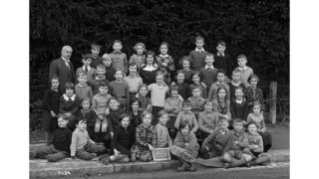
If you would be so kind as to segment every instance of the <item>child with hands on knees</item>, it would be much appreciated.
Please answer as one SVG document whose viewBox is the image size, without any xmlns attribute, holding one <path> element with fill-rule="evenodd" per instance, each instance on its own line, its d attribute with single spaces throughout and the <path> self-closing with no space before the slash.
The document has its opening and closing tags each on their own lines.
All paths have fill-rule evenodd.
<svg viewBox="0 0 319 179">
<path fill-rule="evenodd" d="M 74 84 L 70 82 L 67 82 L 65 86 L 65 88 L 66 92 L 60 98 L 60 103 L 59 112 L 67 117 L 69 117 L 69 121 L 67 125 L 67 126 L 72 132 L 75 128 L 75 115 L 79 108 L 80 104 L 80 100 L 76 94 L 74 94 Z"/>
<path fill-rule="evenodd" d="M 50 89 L 46 90 L 44 96 L 44 102 L 43 100 L 44 106 L 44 111 L 42 121 L 42 128 L 45 129 L 46 141 L 47 145 L 49 146 L 53 136 L 54 131 L 58 128 L 57 123 L 58 125 L 57 118 L 57 117 L 59 113 L 60 101 L 61 93 L 58 89 L 59 85 L 59 79 L 57 76 L 53 76 L 51 80 L 51 85 Z"/>
<path fill-rule="evenodd" d="M 151 113 L 145 111 L 142 116 L 143 120 L 143 123 L 138 126 L 137 125 L 135 136 L 136 136 L 136 140 L 135 144 L 131 147 L 131 161 L 136 161 L 136 159 L 138 159 L 145 162 L 153 160 L 152 153 L 152 151 L 157 144 L 157 131 L 153 125 L 151 123 L 153 117 Z"/>
</svg>

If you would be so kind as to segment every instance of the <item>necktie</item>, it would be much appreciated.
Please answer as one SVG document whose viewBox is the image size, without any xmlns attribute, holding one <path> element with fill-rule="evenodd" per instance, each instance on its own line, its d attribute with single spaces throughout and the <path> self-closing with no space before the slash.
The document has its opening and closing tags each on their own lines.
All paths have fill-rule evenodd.
<svg viewBox="0 0 319 179">
<path fill-rule="evenodd" d="M 85 70 L 87 73 L 88 71 L 88 67 L 86 65 Z"/>
</svg>

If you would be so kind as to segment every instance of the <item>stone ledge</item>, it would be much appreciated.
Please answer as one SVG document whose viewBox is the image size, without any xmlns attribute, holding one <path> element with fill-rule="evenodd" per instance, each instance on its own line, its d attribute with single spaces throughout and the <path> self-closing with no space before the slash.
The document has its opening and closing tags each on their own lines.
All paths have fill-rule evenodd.
<svg viewBox="0 0 319 179">
<path fill-rule="evenodd" d="M 105 165 L 98 161 L 95 160 L 87 161 L 77 159 L 69 161 L 65 160 L 54 163 L 48 162 L 45 160 L 30 160 L 29 163 L 30 169 L 29 173 L 31 178 L 45 178 L 50 177 L 50 178 L 67 176 L 65 177 L 76 177 L 95 176 L 104 175 L 109 173 L 138 172 L 155 171 L 171 169 L 175 169 L 180 163 L 176 160 L 165 161 L 159 162 L 140 162 L 118 163 L 112 163 Z M 268 153 L 272 155 L 271 162 L 289 162 L 289 157 L 290 153 L 289 150 L 270 150 Z M 199 168 L 204 168 L 206 167 L 199 166 Z"/>
</svg>

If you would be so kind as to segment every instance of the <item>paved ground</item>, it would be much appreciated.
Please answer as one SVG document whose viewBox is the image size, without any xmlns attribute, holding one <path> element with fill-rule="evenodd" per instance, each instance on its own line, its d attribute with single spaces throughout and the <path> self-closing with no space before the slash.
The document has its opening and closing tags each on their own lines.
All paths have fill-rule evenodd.
<svg viewBox="0 0 319 179">
<path fill-rule="evenodd" d="M 202 169 L 195 172 L 177 172 L 174 170 L 169 170 L 156 172 L 138 173 L 124 173 L 110 174 L 105 176 L 93 177 L 88 176 L 80 178 L 81 179 L 87 178 L 92 179 L 165 179 L 208 179 L 220 178 L 225 179 L 282 179 L 289 179 L 289 163 L 278 163 L 277 166 L 262 166 L 247 168 L 221 169 Z M 75 179 L 74 177 L 70 178 L 66 177 L 69 179 Z M 80 177 L 75 177 L 78 178 Z"/>
</svg>

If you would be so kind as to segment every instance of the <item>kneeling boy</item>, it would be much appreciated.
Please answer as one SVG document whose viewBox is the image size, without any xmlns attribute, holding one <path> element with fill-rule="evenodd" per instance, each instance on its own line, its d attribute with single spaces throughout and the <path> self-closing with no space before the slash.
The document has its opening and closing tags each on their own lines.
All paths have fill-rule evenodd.
<svg viewBox="0 0 319 179">
<path fill-rule="evenodd" d="M 230 150 L 223 155 L 222 158 L 222 159 L 225 163 L 226 161 L 225 168 L 230 168 L 239 166 L 251 161 L 252 159 L 252 157 L 250 155 L 243 153 L 243 150 L 248 149 L 248 140 L 246 135 L 244 131 L 243 130 L 243 124 L 244 126 L 243 120 L 242 120 L 238 118 L 234 120 L 233 125 L 234 131 L 233 129 L 234 135 L 234 139 L 233 144 Z"/>
<path fill-rule="evenodd" d="M 50 146 L 43 146 L 36 148 L 34 152 L 30 152 L 30 159 L 39 158 L 45 158 L 50 162 L 56 162 L 65 158 L 69 157 L 70 153 L 70 148 L 72 133 L 73 132 L 66 127 L 66 126 L 69 120 L 69 118 L 65 116 L 61 116 L 58 118 L 58 122 L 59 128 L 55 130 L 52 141 L 51 140 Z"/>
<path fill-rule="evenodd" d="M 108 151 L 106 147 L 101 145 L 96 145 L 94 141 L 90 139 L 89 135 L 86 129 L 86 119 L 82 118 L 77 118 L 76 121 L 76 128 L 73 133 L 72 136 L 72 142 L 70 147 L 71 151 L 71 158 L 74 159 L 76 155 L 76 157 L 84 160 L 90 160 L 96 157 L 101 154 L 105 153 Z"/>
<path fill-rule="evenodd" d="M 234 136 L 233 131 L 228 130 L 228 126 L 229 124 L 227 120 L 223 118 L 219 120 L 219 130 L 216 130 L 206 138 L 203 142 L 202 146 L 199 151 L 200 156 L 204 159 L 214 158 L 215 157 L 219 156 L 223 156 L 225 152 L 229 151 L 233 143 L 233 140 Z"/>
</svg>

